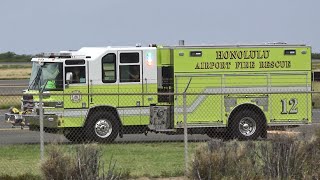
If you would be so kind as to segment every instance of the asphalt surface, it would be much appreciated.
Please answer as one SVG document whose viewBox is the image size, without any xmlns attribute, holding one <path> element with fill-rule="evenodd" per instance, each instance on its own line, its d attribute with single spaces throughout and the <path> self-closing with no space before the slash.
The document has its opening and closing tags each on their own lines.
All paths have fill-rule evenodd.
<svg viewBox="0 0 320 180">
<path fill-rule="evenodd" d="M 22 90 L 27 89 L 29 80 L 0 80 L 0 94 L 21 94 L 22 92 Z"/>
<path fill-rule="evenodd" d="M 40 144 L 40 133 L 37 131 L 30 131 L 28 127 L 24 127 L 22 130 L 20 126 L 13 126 L 9 123 L 4 120 L 4 114 L 8 110 L 0 110 L 0 145 L 21 144 Z M 117 137 L 114 143 L 131 143 L 152 142 L 183 142 L 184 140 L 183 135 L 170 135 L 162 134 L 148 133 L 147 135 L 141 134 L 124 134 L 123 138 Z M 72 143 L 66 139 L 63 134 L 58 134 L 44 133 L 44 142 L 47 143 Z M 188 140 L 192 142 L 201 141 L 206 141 L 210 139 L 207 135 L 188 135 Z"/>
<path fill-rule="evenodd" d="M 4 116 L 5 110 L 0 110 L 0 145 L 17 144 L 38 144 L 40 141 L 40 136 L 39 132 L 33 131 L 29 131 L 28 126 L 23 129 L 17 126 L 13 128 L 11 124 L 4 121 Z M 147 135 L 141 134 L 125 134 L 123 138 L 117 137 L 114 143 L 130 143 L 153 142 L 183 142 L 183 135 L 170 135 L 162 134 L 148 133 Z M 312 125 L 303 126 L 288 130 L 291 131 L 297 132 L 300 134 L 301 138 L 307 140 L 311 138 L 318 129 L 320 129 L 320 120 L 315 117 L 320 117 L 320 110 L 318 109 L 313 111 L 314 120 Z M 71 143 L 64 136 L 60 134 L 56 134 L 44 133 L 44 143 Z M 206 141 L 211 139 L 206 135 L 189 135 L 188 140 L 193 142 L 200 141 Z M 268 137 L 273 137 L 274 133 L 270 131 Z"/>
<path fill-rule="evenodd" d="M 11 124 L 4 121 L 4 114 L 8 110 L 0 110 L 0 145 L 17 144 L 38 144 L 40 141 L 40 136 L 39 132 L 31 131 L 27 127 L 23 129 L 19 127 L 14 127 L 13 129 Z M 154 142 L 162 142 L 183 141 L 183 135 L 171 135 L 150 133 L 146 135 L 142 134 L 125 134 L 123 138 L 118 137 L 115 141 L 115 143 L 119 143 Z M 0 80 L 0 94 L 4 94 L 21 93 L 24 88 L 25 90 L 29 82 L 26 80 Z M 301 137 L 305 139 L 310 139 L 311 137 L 317 129 L 320 129 L 320 109 L 313 109 L 313 125 L 303 126 L 290 130 L 292 131 L 299 132 Z M 64 143 L 71 143 L 62 135 L 58 134 L 54 134 L 44 133 L 44 141 L 47 143 L 55 142 Z M 207 135 L 189 135 L 187 140 L 194 141 L 206 141 L 210 139 Z M 272 135 L 275 133 L 269 133 Z"/>
</svg>

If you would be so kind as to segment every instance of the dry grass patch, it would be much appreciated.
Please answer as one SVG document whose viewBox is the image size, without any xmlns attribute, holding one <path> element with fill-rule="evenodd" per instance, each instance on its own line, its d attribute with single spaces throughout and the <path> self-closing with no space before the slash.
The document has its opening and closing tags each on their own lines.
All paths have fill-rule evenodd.
<svg viewBox="0 0 320 180">
<path fill-rule="evenodd" d="M 19 68 L 15 69 L 1 69 L 0 74 L 0 79 L 26 79 L 30 78 L 31 72 L 31 68 Z"/>
<path fill-rule="evenodd" d="M 320 108 L 320 93 L 313 93 L 312 96 L 312 101 L 314 104 L 314 108 Z M 320 82 L 316 81 L 312 82 L 312 87 L 313 91 L 318 92 L 320 92 Z"/>
</svg>

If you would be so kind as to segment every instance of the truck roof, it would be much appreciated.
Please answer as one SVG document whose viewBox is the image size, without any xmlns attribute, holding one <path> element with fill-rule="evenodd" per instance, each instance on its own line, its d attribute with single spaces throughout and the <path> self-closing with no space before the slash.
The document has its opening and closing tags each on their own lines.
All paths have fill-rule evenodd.
<svg viewBox="0 0 320 180">
<path fill-rule="evenodd" d="M 44 61 L 48 61 L 61 62 L 67 59 L 84 59 L 89 60 L 87 61 L 93 60 L 104 54 L 108 51 L 113 51 L 111 50 L 118 51 L 116 50 L 127 51 L 148 50 L 156 49 L 156 47 L 145 47 L 125 46 L 109 46 L 105 47 L 83 47 L 78 50 L 61 51 L 57 53 L 43 53 L 31 59 L 33 60 L 30 61 L 39 61 L 39 57 L 40 58 Z"/>
<path fill-rule="evenodd" d="M 254 44 L 247 44 L 225 45 L 207 45 L 209 44 L 201 45 L 185 45 L 163 46 L 152 47 L 146 46 L 117 46 L 95 47 L 83 47 L 78 50 L 61 51 L 57 53 L 44 53 L 32 59 L 31 61 L 39 61 L 39 57 L 43 61 L 48 61 L 61 62 L 67 59 L 85 59 L 89 61 L 97 58 L 103 55 L 108 51 L 112 51 L 112 50 L 116 51 L 120 50 L 121 51 L 126 51 L 149 50 L 153 50 L 159 48 L 181 49 L 192 48 L 202 49 L 217 48 L 241 48 L 266 47 L 270 48 L 275 47 L 310 47 L 304 44 L 290 44 L 282 43 L 277 42 L 277 43 Z"/>
</svg>

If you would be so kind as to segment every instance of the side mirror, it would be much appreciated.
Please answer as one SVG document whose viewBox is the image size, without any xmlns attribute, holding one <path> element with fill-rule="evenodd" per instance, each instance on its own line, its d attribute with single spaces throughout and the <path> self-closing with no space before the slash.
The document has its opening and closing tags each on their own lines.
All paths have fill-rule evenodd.
<svg viewBox="0 0 320 180">
<path fill-rule="evenodd" d="M 67 72 L 66 75 L 66 82 L 68 86 L 70 83 L 72 83 L 73 77 L 73 73 L 71 72 Z"/>
</svg>

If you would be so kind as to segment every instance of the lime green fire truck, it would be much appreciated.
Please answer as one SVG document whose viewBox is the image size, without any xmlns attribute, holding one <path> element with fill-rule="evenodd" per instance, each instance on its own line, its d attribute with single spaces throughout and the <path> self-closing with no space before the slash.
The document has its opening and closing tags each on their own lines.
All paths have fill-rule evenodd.
<svg viewBox="0 0 320 180">
<path fill-rule="evenodd" d="M 274 44 L 255 45 L 230 45 L 218 46 L 214 45 L 188 46 L 184 45 L 174 46 L 163 46 L 151 45 L 147 47 L 136 46 L 130 47 L 84 47 L 77 51 L 63 51 L 59 53 L 46 53 L 32 59 L 33 64 L 29 87 L 24 92 L 22 103 L 23 114 L 7 113 L 5 119 L 23 119 L 29 126 L 31 130 L 39 130 L 39 89 L 43 94 L 43 122 L 45 131 L 54 133 L 63 132 L 66 138 L 72 141 L 76 141 L 80 139 L 101 142 L 111 142 L 119 135 L 151 132 L 173 134 L 183 133 L 184 124 L 184 115 L 186 115 L 188 132 L 194 134 L 207 134 L 211 137 L 218 132 L 226 132 L 235 138 L 244 139 L 255 139 L 259 137 L 266 137 L 267 129 L 273 129 L 311 124 L 312 111 L 311 94 L 311 47 L 304 45 Z"/>
</svg>

